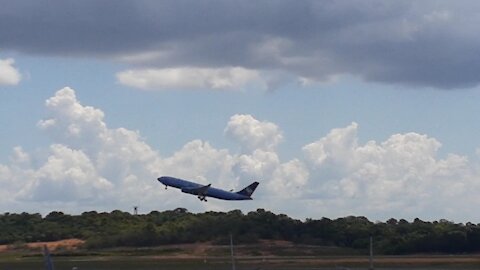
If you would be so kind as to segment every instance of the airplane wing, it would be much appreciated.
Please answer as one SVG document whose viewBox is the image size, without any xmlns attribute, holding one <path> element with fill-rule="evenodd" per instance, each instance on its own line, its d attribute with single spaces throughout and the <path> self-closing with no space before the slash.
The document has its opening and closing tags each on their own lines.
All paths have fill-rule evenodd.
<svg viewBox="0 0 480 270">
<path fill-rule="evenodd" d="M 200 195 L 205 195 L 209 188 L 210 188 L 211 184 L 207 184 L 209 185 L 202 186 L 198 188 L 185 188 L 181 190 L 188 190 L 188 192 L 193 194 Z"/>
</svg>

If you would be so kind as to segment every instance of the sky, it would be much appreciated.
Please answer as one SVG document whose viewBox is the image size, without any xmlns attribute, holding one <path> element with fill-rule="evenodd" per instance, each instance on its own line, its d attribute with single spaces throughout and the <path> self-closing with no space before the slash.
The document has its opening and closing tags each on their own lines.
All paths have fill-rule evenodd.
<svg viewBox="0 0 480 270">
<path fill-rule="evenodd" d="M 480 3 L 473 1 L 354 1 L 145 1 L 62 1 L 0 1 L 0 212 L 29 212 L 47 214 L 53 210 L 76 214 L 86 211 L 131 211 L 138 205 L 140 214 L 183 207 L 192 212 L 241 210 L 247 212 L 261 208 L 300 219 L 357 215 L 380 221 L 392 218 L 480 222 L 477 210 L 480 206 L 480 125 L 478 121 L 480 94 Z M 251 202 L 228 202 L 212 199 L 205 203 L 174 189 L 165 190 L 155 179 L 165 174 L 222 188 L 239 190 L 254 181 L 261 182 Z"/>
</svg>

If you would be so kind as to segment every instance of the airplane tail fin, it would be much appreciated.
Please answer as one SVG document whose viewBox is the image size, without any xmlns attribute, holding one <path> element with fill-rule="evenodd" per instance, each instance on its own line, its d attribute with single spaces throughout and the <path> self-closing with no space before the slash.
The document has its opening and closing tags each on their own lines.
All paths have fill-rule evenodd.
<svg viewBox="0 0 480 270">
<path fill-rule="evenodd" d="M 255 182 L 238 192 L 236 193 L 238 194 L 250 197 L 253 193 L 259 184 L 258 182 Z"/>
</svg>

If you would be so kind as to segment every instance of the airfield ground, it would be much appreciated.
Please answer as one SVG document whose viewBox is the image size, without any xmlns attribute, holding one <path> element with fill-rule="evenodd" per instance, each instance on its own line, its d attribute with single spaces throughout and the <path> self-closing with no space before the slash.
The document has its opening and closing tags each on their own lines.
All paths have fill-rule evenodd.
<svg viewBox="0 0 480 270">
<path fill-rule="evenodd" d="M 43 242 L 0 246 L 0 264 L 10 261 L 30 261 L 41 260 L 41 247 L 46 244 L 51 251 L 56 261 L 65 264 L 70 261 L 99 262 L 116 262 L 141 261 L 152 264 L 193 265 L 202 266 L 223 265 L 230 263 L 230 246 L 213 245 L 209 243 L 198 243 L 192 244 L 170 245 L 148 248 L 116 248 L 96 251 L 84 250 L 82 246 L 84 242 L 78 239 L 68 239 L 54 242 Z M 278 269 L 289 265 L 306 269 L 313 267 L 368 267 L 369 259 L 367 255 L 354 250 L 337 248 L 302 245 L 297 245 L 283 241 L 263 241 L 258 244 L 235 246 L 235 259 L 239 265 L 260 267 L 262 269 Z M 376 267 L 405 267 L 409 268 L 438 266 L 455 268 L 459 269 L 463 267 L 475 269 L 480 269 L 480 254 L 470 254 L 468 255 L 421 255 L 399 256 L 374 256 L 374 262 Z"/>
</svg>

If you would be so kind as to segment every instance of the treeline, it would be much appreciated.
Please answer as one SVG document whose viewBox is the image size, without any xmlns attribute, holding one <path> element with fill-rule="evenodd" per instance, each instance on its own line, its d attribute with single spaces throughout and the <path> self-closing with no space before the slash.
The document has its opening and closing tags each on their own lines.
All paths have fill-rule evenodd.
<svg viewBox="0 0 480 270">
<path fill-rule="evenodd" d="M 59 212 L 52 212 L 43 218 L 40 214 L 18 214 L 6 213 L 0 216 L 0 244 L 9 244 L 25 242 L 50 241 L 72 238 L 78 238 L 86 240 L 85 248 L 93 249 L 124 246 L 153 246 L 166 244 L 204 242 L 209 241 L 219 244 L 228 244 L 229 234 L 233 234 L 236 243 L 255 243 L 262 239 L 271 240 L 285 240 L 300 244 L 345 247 L 363 250 L 368 250 L 370 235 L 374 238 L 375 252 L 385 254 L 441 253 L 468 253 L 480 251 L 480 225 L 469 223 L 455 223 L 445 220 L 426 222 L 416 218 L 413 222 L 391 219 L 386 222 L 371 222 L 367 218 L 350 216 L 333 220 L 324 218 L 318 220 L 310 219 L 302 221 L 261 209 L 245 214 L 238 210 L 227 212 L 209 212 L 194 214 L 182 208 L 161 212 L 156 211 L 143 215 L 135 215 L 117 210 L 110 213 L 85 212 L 80 215 L 70 215 Z"/>
</svg>

